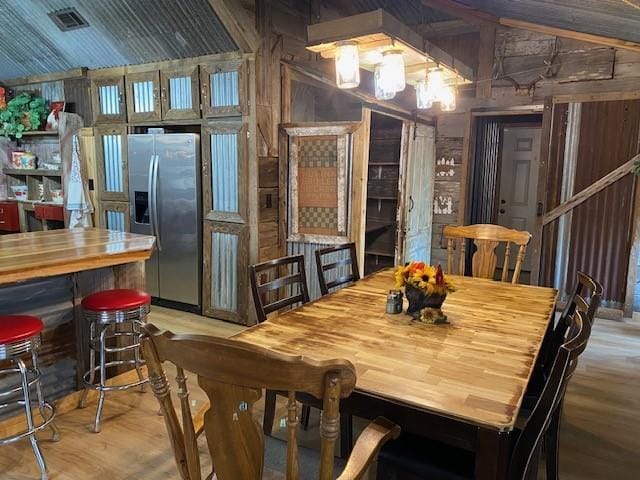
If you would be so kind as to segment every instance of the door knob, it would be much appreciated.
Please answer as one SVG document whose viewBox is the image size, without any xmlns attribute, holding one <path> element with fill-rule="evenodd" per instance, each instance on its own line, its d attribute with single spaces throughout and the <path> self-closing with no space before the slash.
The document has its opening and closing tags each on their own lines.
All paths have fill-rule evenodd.
<svg viewBox="0 0 640 480">
<path fill-rule="evenodd" d="M 506 210 L 504 209 L 500 209 L 499 212 L 501 214 L 505 214 L 506 212 Z"/>
</svg>

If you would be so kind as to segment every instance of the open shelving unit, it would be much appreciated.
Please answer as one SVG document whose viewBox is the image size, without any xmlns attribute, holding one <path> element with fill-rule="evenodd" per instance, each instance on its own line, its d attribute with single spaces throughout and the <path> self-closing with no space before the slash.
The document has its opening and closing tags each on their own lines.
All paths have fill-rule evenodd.
<svg viewBox="0 0 640 480">
<path fill-rule="evenodd" d="M 6 167 L 2 169 L 7 187 L 7 202 L 16 203 L 20 222 L 20 232 L 57 229 L 65 227 L 63 205 L 53 201 L 53 192 L 57 190 L 64 190 L 63 172 L 61 163 L 59 169 L 47 169 L 43 168 L 27 169 Z M 22 133 L 24 137 L 15 142 L 15 147 L 35 154 L 39 163 L 55 164 L 54 155 L 60 153 L 60 147 L 58 131 L 30 131 Z M 11 187 L 16 186 L 27 186 L 27 199 L 17 199 Z"/>
<path fill-rule="evenodd" d="M 402 122 L 389 117 L 373 113 L 372 118 L 369 151 L 365 237 L 365 274 L 369 274 L 386 267 L 394 265 L 396 248 L 396 244 L 398 196 L 398 186 L 400 167 L 400 153 L 402 133 Z"/>
</svg>

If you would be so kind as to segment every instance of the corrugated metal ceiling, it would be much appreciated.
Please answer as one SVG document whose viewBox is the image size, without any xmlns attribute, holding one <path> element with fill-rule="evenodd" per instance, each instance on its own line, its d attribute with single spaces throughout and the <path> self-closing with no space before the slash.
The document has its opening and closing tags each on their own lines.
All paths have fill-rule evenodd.
<svg viewBox="0 0 640 480">
<path fill-rule="evenodd" d="M 480 2 L 476 0 L 456 0 L 459 2 L 491 14 L 570 30 L 632 41 L 640 42 L 640 0 L 484 0 Z"/>
<path fill-rule="evenodd" d="M 0 18 L 0 80 L 59 71 L 80 67 L 99 68 L 191 57 L 236 50 L 237 48 L 209 4 L 207 0 L 90 0 L 3 0 L 2 14 Z M 61 32 L 47 14 L 53 11 L 74 6 L 89 23 L 90 27 Z"/>
</svg>

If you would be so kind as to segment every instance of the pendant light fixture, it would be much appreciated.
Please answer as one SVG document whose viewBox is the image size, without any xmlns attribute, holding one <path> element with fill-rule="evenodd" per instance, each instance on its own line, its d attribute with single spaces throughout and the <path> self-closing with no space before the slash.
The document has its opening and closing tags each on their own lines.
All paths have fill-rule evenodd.
<svg viewBox="0 0 640 480">
<path fill-rule="evenodd" d="M 336 81 L 338 88 L 345 89 L 356 88 L 360 83 L 359 55 L 357 42 L 353 41 L 343 41 L 336 44 L 335 58 L 336 76 Z"/>
<path fill-rule="evenodd" d="M 440 99 L 440 110 L 448 112 L 456 110 L 456 90 L 454 86 L 449 85 L 445 87 L 442 97 Z"/>
<path fill-rule="evenodd" d="M 432 107 L 433 103 L 433 99 L 429 95 L 428 87 L 428 83 L 427 79 L 422 79 L 417 81 L 415 86 L 416 94 L 416 101 L 418 109 L 428 109 Z"/>
<path fill-rule="evenodd" d="M 406 85 L 405 74 L 405 66 L 402 51 L 403 50 L 394 49 L 384 51 L 380 68 L 380 80 L 383 85 L 383 90 L 397 92 L 403 91 Z"/>
<path fill-rule="evenodd" d="M 444 80 L 443 72 L 441 68 L 437 67 L 429 70 L 427 77 L 427 91 L 426 95 L 429 99 L 431 103 L 440 101 L 443 98 L 446 87 Z"/>
<path fill-rule="evenodd" d="M 382 71 L 382 63 L 375 65 L 374 76 L 374 81 L 375 95 L 376 99 L 381 100 L 389 100 L 394 98 L 396 93 L 395 91 L 387 88 L 387 83 L 383 82 L 381 77 Z"/>
</svg>

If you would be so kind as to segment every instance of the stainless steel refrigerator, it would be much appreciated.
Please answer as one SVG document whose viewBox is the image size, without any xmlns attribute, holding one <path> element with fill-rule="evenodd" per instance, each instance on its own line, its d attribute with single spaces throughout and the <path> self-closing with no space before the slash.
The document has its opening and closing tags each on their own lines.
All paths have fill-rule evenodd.
<svg viewBox="0 0 640 480">
<path fill-rule="evenodd" d="M 146 265 L 146 284 L 149 292 L 157 303 L 199 312 L 201 303 L 201 230 L 199 164 L 199 135 L 189 133 L 167 134 L 128 134 L 128 154 L 130 217 L 131 232 L 156 236 L 156 247 L 152 256 Z"/>
</svg>

